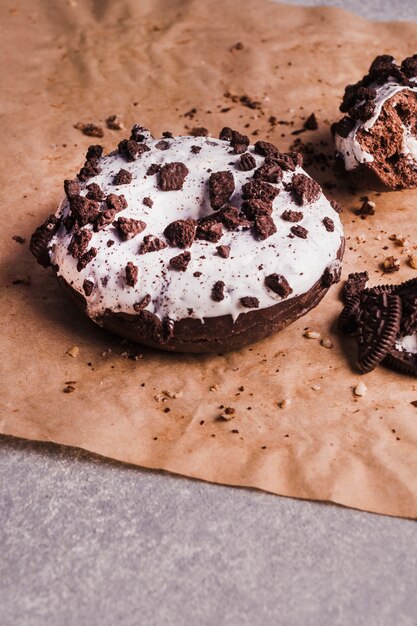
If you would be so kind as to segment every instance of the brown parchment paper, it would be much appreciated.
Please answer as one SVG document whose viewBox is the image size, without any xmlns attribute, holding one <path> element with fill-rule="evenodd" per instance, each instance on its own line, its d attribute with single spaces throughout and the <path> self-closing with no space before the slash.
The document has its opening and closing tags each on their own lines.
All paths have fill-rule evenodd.
<svg viewBox="0 0 417 626">
<path fill-rule="evenodd" d="M 302 126 L 302 118 L 315 111 L 320 129 L 300 136 L 325 152 L 331 152 L 329 125 L 336 117 L 344 85 L 361 77 L 376 53 L 392 53 L 399 59 L 416 52 L 417 24 L 373 24 L 335 8 L 303 9 L 257 0 L 89 0 L 2 1 L 1 173 L 1 280 L 0 426 L 3 434 L 76 446 L 126 462 L 226 484 L 257 487 L 281 495 L 330 501 L 390 515 L 417 517 L 417 410 L 410 402 L 417 399 L 416 380 L 380 368 L 362 379 L 353 367 L 353 345 L 336 335 L 334 321 L 340 310 L 339 287 L 334 287 L 317 309 L 273 338 L 246 349 L 221 356 L 179 356 L 140 349 L 143 358 L 134 361 L 123 357 L 133 349 L 83 318 L 64 298 L 50 273 L 37 266 L 26 247 L 12 240 L 13 234 L 25 237 L 55 208 L 61 196 L 63 179 L 74 175 L 91 140 L 72 127 L 79 121 L 102 123 L 109 114 L 120 114 L 128 127 L 136 121 L 159 133 L 166 129 L 183 134 L 187 126 L 207 126 L 214 135 L 226 124 L 270 139 L 286 149 L 294 138 L 290 132 Z M 373 283 L 392 279 L 382 276 L 377 264 L 392 252 L 401 259 L 401 271 L 392 278 L 397 282 L 416 275 L 387 236 L 396 232 L 417 245 L 416 191 L 371 196 L 377 202 L 377 214 L 363 222 L 353 214 L 361 202 L 339 182 L 331 194 L 343 203 L 347 242 L 344 271 L 368 269 Z M 333 340 L 332 350 L 302 336 L 307 325 Z M 224 97 L 225 91 L 262 102 L 262 110 L 253 110 Z M 230 422 L 215 421 L 221 405 L 235 407 L 237 416 Z M 123 137 L 121 132 L 106 130 L 103 144 L 109 150 Z M 356 400 L 351 389 L 363 379 L 368 393 Z M 334 181 L 330 171 L 310 170 L 322 183 Z M 270 127 L 267 119 L 272 115 L 295 124 Z M 81 349 L 77 359 L 66 355 L 67 349 L 75 345 Z M 165 392 L 182 392 L 181 397 L 160 399 Z M 194 107 L 198 110 L 192 121 L 182 115 Z M 62 393 L 69 380 L 76 390 L 71 394 Z M 286 398 L 293 402 L 283 410 L 277 404 Z M 244 49 L 230 49 L 239 41 Z"/>
</svg>

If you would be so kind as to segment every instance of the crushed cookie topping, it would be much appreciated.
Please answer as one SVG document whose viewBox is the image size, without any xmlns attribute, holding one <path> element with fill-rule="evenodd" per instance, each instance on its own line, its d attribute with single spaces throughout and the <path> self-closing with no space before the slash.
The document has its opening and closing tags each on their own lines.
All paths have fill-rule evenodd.
<svg viewBox="0 0 417 626">
<path fill-rule="evenodd" d="M 224 295 L 225 283 L 222 281 L 216 281 L 213 286 L 212 289 L 211 293 L 211 297 L 214 301 L 219 302 L 223 300 L 224 299 Z"/>
<path fill-rule="evenodd" d="M 209 187 L 210 203 L 213 209 L 218 210 L 228 202 L 235 189 L 234 177 L 231 171 L 221 171 L 217 172 L 211 173 L 209 180 Z"/>
<path fill-rule="evenodd" d="M 159 186 L 162 191 L 170 191 L 181 190 L 189 171 L 187 167 L 183 163 L 177 162 L 169 163 L 162 166 L 159 171 Z"/>
<path fill-rule="evenodd" d="M 126 285 L 131 287 L 135 286 L 138 280 L 138 275 L 139 271 L 137 266 L 132 262 L 128 262 L 125 269 L 125 275 Z"/>
<path fill-rule="evenodd" d="M 170 259 L 169 264 L 172 269 L 179 271 L 185 271 L 191 259 L 191 255 L 189 251 L 186 251 Z"/>
<path fill-rule="evenodd" d="M 175 246 L 181 248 L 186 248 L 191 246 L 195 238 L 196 227 L 197 223 L 195 219 L 187 219 L 185 220 L 176 220 L 172 222 L 165 228 L 164 233 L 165 236 L 171 246 Z"/>
<path fill-rule="evenodd" d="M 114 177 L 113 182 L 114 185 L 119 185 L 130 184 L 132 180 L 132 174 L 128 170 L 121 168 Z"/>
<path fill-rule="evenodd" d="M 135 236 L 143 231 L 146 227 L 146 223 L 140 220 L 129 218 L 121 217 L 116 220 L 113 223 L 120 237 L 124 242 L 131 239 Z"/>
<path fill-rule="evenodd" d="M 283 298 L 287 298 L 293 291 L 286 278 L 280 274 L 274 273 L 265 277 L 265 283 L 267 287 L 277 294 Z"/>
</svg>

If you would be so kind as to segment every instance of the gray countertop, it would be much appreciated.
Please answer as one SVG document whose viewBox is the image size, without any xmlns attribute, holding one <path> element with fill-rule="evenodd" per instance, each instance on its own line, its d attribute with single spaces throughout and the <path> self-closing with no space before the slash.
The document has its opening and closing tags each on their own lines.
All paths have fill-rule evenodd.
<svg viewBox="0 0 417 626">
<path fill-rule="evenodd" d="M 1 508 L 0 555 L 0 626 L 76 625 L 206 626 L 379 625 L 417 625 L 417 526 L 415 522 L 373 515 L 330 505 L 282 498 L 256 491 L 218 486 L 123 465 L 76 450 L 0 437 L 0 504 Z M 417 20 L 417 1 L 357 0 L 319 2 L 306 0 L 292 4 L 345 6 L 367 17 Z"/>
</svg>

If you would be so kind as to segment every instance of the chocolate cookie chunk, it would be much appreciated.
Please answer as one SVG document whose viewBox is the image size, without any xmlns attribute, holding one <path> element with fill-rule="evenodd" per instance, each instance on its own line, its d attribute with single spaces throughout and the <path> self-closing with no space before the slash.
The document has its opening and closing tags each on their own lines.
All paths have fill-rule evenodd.
<svg viewBox="0 0 417 626">
<path fill-rule="evenodd" d="M 159 171 L 159 186 L 162 191 L 177 191 L 182 189 L 185 179 L 189 172 L 188 168 L 183 163 L 177 162 L 171 162 L 173 163 L 168 163 L 161 167 Z"/>
<path fill-rule="evenodd" d="M 48 267 L 50 264 L 50 258 L 48 252 L 48 247 L 50 242 L 60 226 L 61 219 L 54 215 L 50 215 L 41 226 L 36 229 L 31 237 L 29 248 L 32 253 L 40 264 L 44 267 Z"/>
<path fill-rule="evenodd" d="M 218 210 L 228 202 L 235 189 L 234 178 L 232 172 L 228 171 L 221 171 L 219 172 L 215 172 L 210 175 L 209 182 L 209 186 L 210 204 L 214 210 Z"/>
</svg>

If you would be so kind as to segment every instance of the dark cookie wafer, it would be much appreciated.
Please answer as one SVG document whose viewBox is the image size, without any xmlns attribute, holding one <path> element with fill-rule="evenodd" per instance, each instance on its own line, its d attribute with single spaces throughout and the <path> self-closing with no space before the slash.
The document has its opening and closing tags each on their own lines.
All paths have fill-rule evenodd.
<svg viewBox="0 0 417 626">
<path fill-rule="evenodd" d="M 360 308 L 360 295 L 358 294 L 349 299 L 338 319 L 338 329 L 343 333 L 349 335 L 354 335 L 358 328 L 358 320 Z"/>
<path fill-rule="evenodd" d="M 399 295 L 403 298 L 412 295 L 417 295 L 417 278 L 413 278 L 402 283 L 398 285 L 392 285 L 388 286 L 393 290 L 393 292 Z"/>
<path fill-rule="evenodd" d="M 417 279 L 411 279 L 399 285 L 392 286 L 393 292 L 401 297 L 403 307 L 400 331 L 402 336 L 412 334 L 417 331 Z"/>
<path fill-rule="evenodd" d="M 385 365 L 389 367 L 410 375 L 417 376 L 417 355 L 404 351 L 398 350 L 394 347 L 386 356 L 383 361 L 383 365 Z"/>
<path fill-rule="evenodd" d="M 50 260 L 48 252 L 48 246 L 52 238 L 59 228 L 61 221 L 58 217 L 52 214 L 47 218 L 43 224 L 36 229 L 31 237 L 29 249 L 42 266 L 47 267 L 50 265 Z"/>
<path fill-rule="evenodd" d="M 358 345 L 358 361 L 360 369 L 364 373 L 372 371 L 385 357 L 392 349 L 400 327 L 402 306 L 401 299 L 398 295 L 386 292 L 376 294 L 363 292 L 360 297 L 360 309 L 358 317 L 358 327 L 356 333 Z"/>
<path fill-rule="evenodd" d="M 417 355 L 404 351 L 398 350 L 394 348 L 387 354 L 382 363 L 385 366 L 403 373 L 415 376 L 417 376 Z"/>
</svg>

